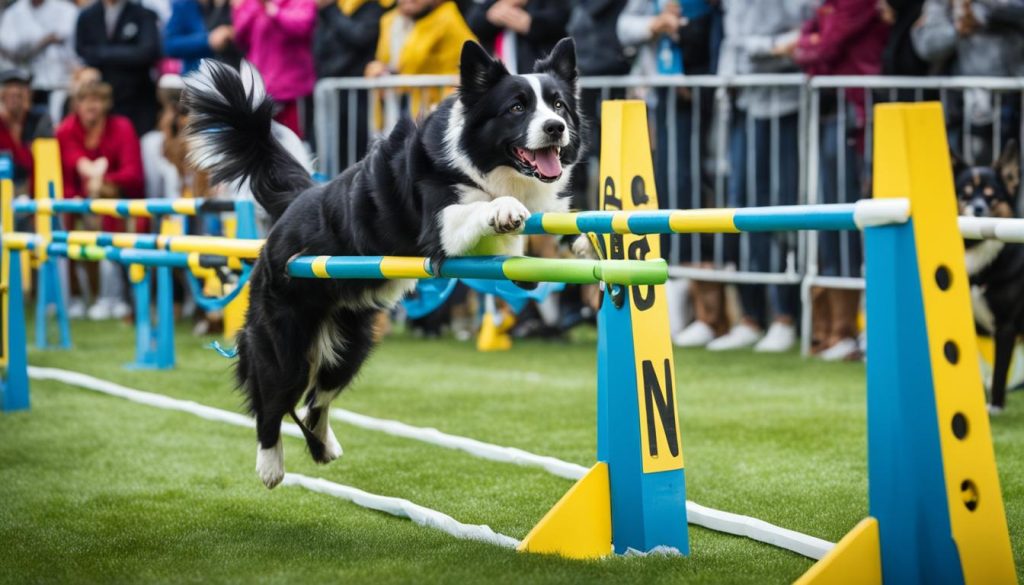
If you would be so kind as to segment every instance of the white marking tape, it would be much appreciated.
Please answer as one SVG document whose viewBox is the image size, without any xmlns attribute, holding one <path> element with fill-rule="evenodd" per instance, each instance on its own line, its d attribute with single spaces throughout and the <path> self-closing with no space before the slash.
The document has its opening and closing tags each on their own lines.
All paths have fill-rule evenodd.
<svg viewBox="0 0 1024 585">
<path fill-rule="evenodd" d="M 560 477 L 573 480 L 581 479 L 588 471 L 586 467 L 551 457 L 539 455 L 518 449 L 483 442 L 470 438 L 448 434 L 433 428 L 417 427 L 396 421 L 372 417 L 337 408 L 331 410 L 333 419 L 362 428 L 460 451 L 487 460 L 538 468 Z M 687 517 L 689 523 L 716 531 L 745 537 L 788 550 L 816 560 L 821 558 L 834 547 L 834 543 L 771 524 L 755 518 L 709 508 L 687 500 Z"/>
<path fill-rule="evenodd" d="M 514 538 L 497 533 L 487 526 L 464 524 L 439 511 L 424 507 L 404 499 L 374 494 L 349 486 L 289 472 L 285 477 L 283 484 L 303 487 L 312 491 L 337 497 L 362 507 L 409 519 L 418 524 L 440 530 L 460 539 L 474 540 L 508 548 L 516 548 L 520 542 Z M 189 413 L 205 419 L 254 429 L 254 420 L 247 416 L 187 401 L 133 389 L 80 373 L 51 368 L 30 367 L 29 374 L 32 379 L 52 380 L 122 398 L 138 403 L 163 409 Z M 302 433 L 294 423 L 288 423 L 282 426 L 282 434 L 302 438 Z"/>
<path fill-rule="evenodd" d="M 551 457 L 538 455 L 521 450 L 487 443 L 464 437 L 444 433 L 436 429 L 417 427 L 396 421 L 376 418 L 337 408 L 332 410 L 332 418 L 362 428 L 460 451 L 484 459 L 539 468 L 559 477 L 577 480 L 587 472 L 587 468 Z M 495 533 L 489 527 L 462 524 L 441 513 L 398 498 L 379 496 L 328 481 L 289 473 L 283 484 L 300 486 L 347 500 L 359 505 L 410 519 L 419 524 L 434 527 L 460 538 L 478 540 L 506 547 L 515 547 L 518 542 L 514 538 Z M 712 509 L 687 500 L 687 514 L 689 523 L 720 532 L 741 536 L 785 549 L 816 560 L 821 558 L 834 547 L 834 543 L 777 526 L 755 518 Z M 254 421 L 248 416 L 162 395 L 136 390 L 80 373 L 53 368 L 30 367 L 29 376 L 35 379 L 54 380 L 124 398 L 138 403 L 194 414 L 203 418 L 254 429 Z M 301 432 L 294 423 L 284 423 L 281 433 L 295 437 L 302 437 Z"/>
<path fill-rule="evenodd" d="M 451 517 L 438 511 L 424 507 L 404 499 L 373 494 L 353 487 L 339 484 L 322 479 L 309 477 L 299 474 L 287 473 L 282 485 L 296 485 L 312 491 L 329 495 L 348 501 L 362 507 L 409 519 L 419 525 L 437 529 L 461 539 L 479 541 L 507 548 L 516 548 L 521 541 L 496 532 L 486 525 L 472 525 L 460 523 Z"/>
</svg>

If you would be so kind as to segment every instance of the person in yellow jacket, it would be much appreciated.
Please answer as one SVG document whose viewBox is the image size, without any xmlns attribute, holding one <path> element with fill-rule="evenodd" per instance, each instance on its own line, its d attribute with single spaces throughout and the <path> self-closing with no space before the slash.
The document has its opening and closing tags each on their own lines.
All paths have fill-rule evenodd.
<svg viewBox="0 0 1024 585">
<path fill-rule="evenodd" d="M 376 54 L 376 60 L 368 64 L 365 71 L 367 77 L 378 77 L 390 74 L 405 75 L 458 75 L 460 59 L 463 43 L 477 40 L 469 28 L 455 3 L 450 0 L 398 0 L 395 8 L 384 14 L 380 21 L 380 33 Z M 425 113 L 441 99 L 442 93 L 438 88 L 422 91 L 411 91 L 410 111 L 414 117 Z"/>
</svg>

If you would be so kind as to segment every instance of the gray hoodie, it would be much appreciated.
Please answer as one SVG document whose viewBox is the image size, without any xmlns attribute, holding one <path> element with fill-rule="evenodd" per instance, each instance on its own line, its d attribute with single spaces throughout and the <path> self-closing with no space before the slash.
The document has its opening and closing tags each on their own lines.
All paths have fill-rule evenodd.
<svg viewBox="0 0 1024 585">
<path fill-rule="evenodd" d="M 777 48 L 796 41 L 801 24 L 813 15 L 817 0 L 723 0 L 725 12 L 725 36 L 719 57 L 718 74 L 725 76 L 749 74 L 782 73 L 795 73 L 800 71 L 790 57 L 783 57 L 772 55 Z M 776 89 L 755 87 L 742 90 L 737 98 L 737 107 L 758 118 L 774 117 L 793 113 L 799 109 L 800 91 L 797 87 Z"/>
</svg>

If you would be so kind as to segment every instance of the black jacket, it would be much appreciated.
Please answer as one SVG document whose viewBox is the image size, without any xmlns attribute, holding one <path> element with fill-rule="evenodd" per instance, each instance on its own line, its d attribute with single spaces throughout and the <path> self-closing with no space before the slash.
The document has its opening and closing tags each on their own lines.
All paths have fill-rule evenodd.
<svg viewBox="0 0 1024 585">
<path fill-rule="evenodd" d="M 380 30 L 379 23 L 383 10 L 379 2 L 371 1 L 363 4 L 350 16 L 344 15 L 335 3 L 319 9 L 314 33 L 313 48 L 314 64 L 318 78 L 333 77 L 362 77 L 367 64 L 374 59 Z"/>
<path fill-rule="evenodd" d="M 618 38 L 616 29 L 619 16 L 626 4 L 626 0 L 580 0 L 575 6 L 568 28 L 568 32 L 576 42 L 579 68 L 581 75 L 624 75 L 629 73 L 633 61 L 626 54 Z"/>
<path fill-rule="evenodd" d="M 104 14 L 107 7 L 102 0 L 98 0 L 81 12 L 76 25 L 75 50 L 87 65 L 99 69 L 104 80 L 112 86 L 114 102 L 113 111 L 129 118 L 140 136 L 155 127 L 156 109 L 156 88 L 153 78 L 152 69 L 160 56 L 160 40 L 156 15 L 152 11 L 130 1 L 126 2 L 115 25 L 113 36 L 108 39 Z"/>
<path fill-rule="evenodd" d="M 519 73 L 529 73 L 533 71 L 534 63 L 549 52 L 559 40 L 568 35 L 566 29 L 571 11 L 571 0 L 529 0 L 525 8 L 531 17 L 531 29 L 526 35 L 516 35 L 516 59 Z M 495 4 L 497 0 L 483 0 L 469 9 L 466 18 L 467 24 L 486 49 L 492 50 L 498 35 L 504 30 L 495 26 L 486 19 L 487 11 Z"/>
</svg>

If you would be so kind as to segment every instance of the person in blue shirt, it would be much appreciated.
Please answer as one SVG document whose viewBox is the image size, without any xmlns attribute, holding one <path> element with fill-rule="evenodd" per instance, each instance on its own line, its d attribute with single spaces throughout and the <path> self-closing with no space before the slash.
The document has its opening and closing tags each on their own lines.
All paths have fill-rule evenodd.
<svg viewBox="0 0 1024 585">
<path fill-rule="evenodd" d="M 182 74 L 186 74 L 196 69 L 203 58 L 214 58 L 237 68 L 240 63 L 242 56 L 234 41 L 234 31 L 231 18 L 231 4 L 226 0 L 174 0 L 172 7 L 172 12 L 164 31 L 164 53 L 170 57 L 181 59 L 183 63 Z"/>
</svg>

